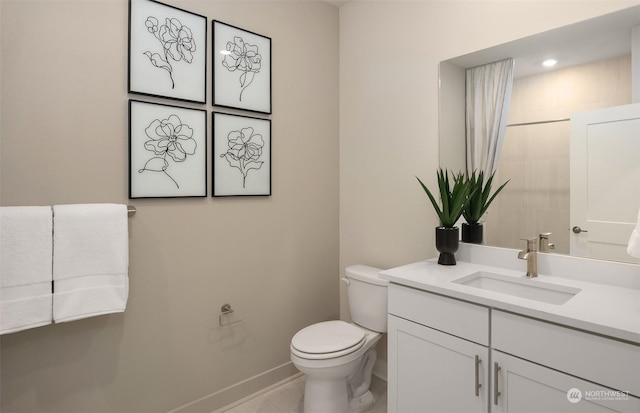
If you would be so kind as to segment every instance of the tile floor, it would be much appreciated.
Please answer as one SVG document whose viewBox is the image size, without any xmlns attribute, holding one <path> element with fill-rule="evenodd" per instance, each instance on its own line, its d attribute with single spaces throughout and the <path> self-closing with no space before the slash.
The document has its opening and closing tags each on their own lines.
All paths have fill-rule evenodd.
<svg viewBox="0 0 640 413">
<path fill-rule="evenodd" d="M 216 413 L 302 413 L 303 409 L 304 381 L 304 376 L 300 376 L 273 389 L 250 398 L 242 403 L 233 405 L 228 408 L 219 409 Z M 374 376 L 372 382 L 370 389 L 375 399 L 375 403 L 370 413 L 387 413 L 387 395 L 386 382 Z"/>
</svg>

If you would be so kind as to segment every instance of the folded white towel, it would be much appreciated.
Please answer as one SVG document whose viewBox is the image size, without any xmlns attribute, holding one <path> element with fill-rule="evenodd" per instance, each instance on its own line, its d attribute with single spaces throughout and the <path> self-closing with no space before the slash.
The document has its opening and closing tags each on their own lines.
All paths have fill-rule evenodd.
<svg viewBox="0 0 640 413">
<path fill-rule="evenodd" d="M 628 243 L 627 250 L 628 254 L 636 258 L 640 258 L 640 209 L 638 212 L 637 222 L 635 228 L 632 232 Z"/>
<path fill-rule="evenodd" d="M 52 273 L 52 212 L 50 206 L 26 206 L 22 207 L 0 207 L 0 334 L 10 333 L 49 324 L 52 320 L 52 295 L 51 291 Z"/>
<path fill-rule="evenodd" d="M 107 204 L 79 204 L 75 205 L 57 205 L 53 207 L 54 215 L 54 237 L 53 270 L 54 287 L 53 302 L 53 318 L 55 322 L 69 321 L 104 314 L 124 312 L 128 298 L 128 234 L 127 209 L 126 205 Z"/>
</svg>

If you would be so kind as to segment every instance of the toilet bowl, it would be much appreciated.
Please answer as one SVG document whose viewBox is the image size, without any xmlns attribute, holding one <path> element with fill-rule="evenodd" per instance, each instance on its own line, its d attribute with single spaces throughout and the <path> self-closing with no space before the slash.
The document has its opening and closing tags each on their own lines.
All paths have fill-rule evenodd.
<svg viewBox="0 0 640 413">
<path fill-rule="evenodd" d="M 292 362 L 305 376 L 304 413 L 358 413 L 365 412 L 372 407 L 374 400 L 369 390 L 371 375 L 376 359 L 375 345 L 386 331 L 387 307 L 387 281 L 378 278 L 379 269 L 360 265 L 346 268 L 344 280 L 348 287 L 347 292 L 353 323 L 338 320 L 321 322 L 304 328 L 293 337 L 290 344 Z"/>
</svg>

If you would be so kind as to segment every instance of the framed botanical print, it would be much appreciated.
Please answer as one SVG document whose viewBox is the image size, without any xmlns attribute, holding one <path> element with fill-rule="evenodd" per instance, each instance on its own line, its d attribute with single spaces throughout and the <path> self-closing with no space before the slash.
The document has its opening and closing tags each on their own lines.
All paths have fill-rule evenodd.
<svg viewBox="0 0 640 413">
<path fill-rule="evenodd" d="M 217 21 L 213 19 L 213 48 L 212 53 L 213 75 L 213 105 L 248 110 L 268 114 L 272 113 L 271 104 L 271 39 L 267 37 Z"/>
<path fill-rule="evenodd" d="M 207 132 L 206 111 L 133 100 L 129 100 L 129 198 L 207 197 Z"/>
<path fill-rule="evenodd" d="M 213 182 L 212 193 L 213 197 L 250 195 L 257 196 L 271 196 L 271 120 L 244 116 L 213 112 L 212 116 L 213 132 L 213 147 L 212 154 Z"/>
<path fill-rule="evenodd" d="M 192 102 L 206 103 L 206 88 L 207 18 L 200 15 L 152 0 L 129 0 L 129 62 L 128 85 L 130 93 L 163 97 Z"/>
</svg>

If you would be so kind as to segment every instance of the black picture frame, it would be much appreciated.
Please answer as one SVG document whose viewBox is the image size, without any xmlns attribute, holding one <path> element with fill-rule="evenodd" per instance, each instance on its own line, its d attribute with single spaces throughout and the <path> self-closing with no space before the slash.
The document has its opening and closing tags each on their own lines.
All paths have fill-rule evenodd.
<svg viewBox="0 0 640 413">
<path fill-rule="evenodd" d="M 168 98 L 187 102 L 206 103 L 207 83 L 207 44 L 208 36 L 207 29 L 208 19 L 204 16 L 152 0 L 129 0 L 128 85 L 129 93 Z"/>
<path fill-rule="evenodd" d="M 207 115 L 206 110 L 146 102 L 130 99 L 129 104 L 129 198 L 156 198 L 207 197 Z"/>
<path fill-rule="evenodd" d="M 213 46 L 212 50 L 213 100 L 213 105 L 268 114 L 272 114 L 272 81 L 271 38 L 212 19 L 212 34 Z"/>
<path fill-rule="evenodd" d="M 271 196 L 271 157 L 272 151 L 271 128 L 271 120 L 261 118 L 217 112 L 212 112 L 212 176 L 212 197 L 242 196 Z"/>
</svg>

